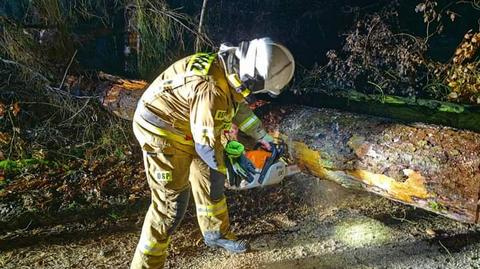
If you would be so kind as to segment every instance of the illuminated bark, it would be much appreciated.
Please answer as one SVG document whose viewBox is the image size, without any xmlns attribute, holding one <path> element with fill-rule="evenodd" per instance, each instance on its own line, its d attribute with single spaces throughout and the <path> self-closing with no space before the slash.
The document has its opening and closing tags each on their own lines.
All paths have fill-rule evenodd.
<svg viewBox="0 0 480 269">
<path fill-rule="evenodd" d="M 348 113 L 334 110 L 294 106 L 279 108 L 264 108 L 264 121 L 272 132 L 282 135 L 289 145 L 291 155 L 305 171 L 324 179 L 332 180 L 346 187 L 362 189 L 378 194 L 384 197 L 440 214 L 459 221 L 473 223 L 479 223 L 480 159 L 480 134 L 473 132 L 432 125 L 419 124 L 409 125 L 397 123 L 381 118 Z"/>
</svg>

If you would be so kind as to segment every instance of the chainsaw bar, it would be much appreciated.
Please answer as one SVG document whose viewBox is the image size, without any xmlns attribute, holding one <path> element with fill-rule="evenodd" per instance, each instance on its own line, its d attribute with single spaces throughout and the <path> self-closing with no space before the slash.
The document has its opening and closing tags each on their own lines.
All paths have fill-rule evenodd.
<svg viewBox="0 0 480 269">
<path fill-rule="evenodd" d="M 285 171 L 286 169 L 285 175 L 286 177 L 289 176 L 297 174 L 301 172 L 300 168 L 296 165 L 287 165 Z"/>
</svg>

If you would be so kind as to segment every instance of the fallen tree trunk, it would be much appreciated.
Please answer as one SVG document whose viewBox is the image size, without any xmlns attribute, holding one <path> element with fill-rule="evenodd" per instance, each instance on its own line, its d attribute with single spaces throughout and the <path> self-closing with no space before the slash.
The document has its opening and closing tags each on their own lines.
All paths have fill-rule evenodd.
<svg viewBox="0 0 480 269">
<path fill-rule="evenodd" d="M 305 171 L 322 178 L 337 182 L 345 187 L 363 189 L 397 201 L 437 213 L 462 222 L 478 223 L 480 210 L 480 134 L 473 132 L 438 126 L 421 124 L 405 125 L 382 118 L 348 113 L 330 109 L 323 109 L 295 106 L 285 106 L 281 108 L 277 106 L 265 106 L 260 109 L 267 127 L 273 132 L 283 136 L 289 145 L 291 155 Z M 134 98 L 125 99 L 120 103 L 111 97 L 109 108 L 116 114 L 129 120 L 136 105 Z M 100 89 L 110 96 L 130 96 L 128 87 L 122 87 L 122 80 L 108 79 L 112 82 Z M 135 96 L 140 96 L 138 87 L 135 91 Z"/>
<path fill-rule="evenodd" d="M 346 187 L 364 189 L 388 198 L 431 211 L 462 222 L 479 223 L 480 159 L 480 134 L 472 132 L 431 125 L 419 124 L 409 125 L 401 124 L 382 118 L 353 114 L 335 110 L 293 106 L 280 108 L 271 106 L 263 109 L 265 115 L 264 119 L 270 129 L 285 136 L 290 146 L 290 153 L 304 170 L 319 177 L 335 181 Z"/>
</svg>

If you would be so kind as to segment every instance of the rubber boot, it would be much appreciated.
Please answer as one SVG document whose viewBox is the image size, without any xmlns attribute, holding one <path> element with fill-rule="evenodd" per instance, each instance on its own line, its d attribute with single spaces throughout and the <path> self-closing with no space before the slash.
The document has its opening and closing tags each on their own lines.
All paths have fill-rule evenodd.
<svg viewBox="0 0 480 269">
<path fill-rule="evenodd" d="M 209 247 L 216 248 L 218 247 L 223 248 L 228 251 L 232 253 L 243 253 L 247 251 L 249 247 L 249 245 L 247 241 L 243 240 L 237 240 L 227 239 L 221 236 L 220 232 L 206 232 L 204 236 L 204 238 L 205 244 Z"/>
</svg>

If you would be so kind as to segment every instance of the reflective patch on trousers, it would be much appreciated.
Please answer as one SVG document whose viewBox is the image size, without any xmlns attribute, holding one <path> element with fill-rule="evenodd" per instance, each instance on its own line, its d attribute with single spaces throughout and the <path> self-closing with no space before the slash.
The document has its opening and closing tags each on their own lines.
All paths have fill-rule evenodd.
<svg viewBox="0 0 480 269">
<path fill-rule="evenodd" d="M 141 240 L 138 246 L 139 251 L 145 255 L 158 256 L 166 255 L 166 253 L 170 240 L 169 238 L 166 242 L 161 243 L 148 240 Z"/>
<path fill-rule="evenodd" d="M 200 216 L 206 216 L 210 217 L 213 216 L 217 216 L 227 212 L 228 207 L 227 209 L 226 199 L 224 198 L 218 202 L 211 205 L 197 205 L 196 207 L 197 215 Z"/>
<path fill-rule="evenodd" d="M 172 181 L 172 172 L 170 171 L 159 171 L 155 173 L 155 176 L 158 181 L 168 182 Z"/>
</svg>

